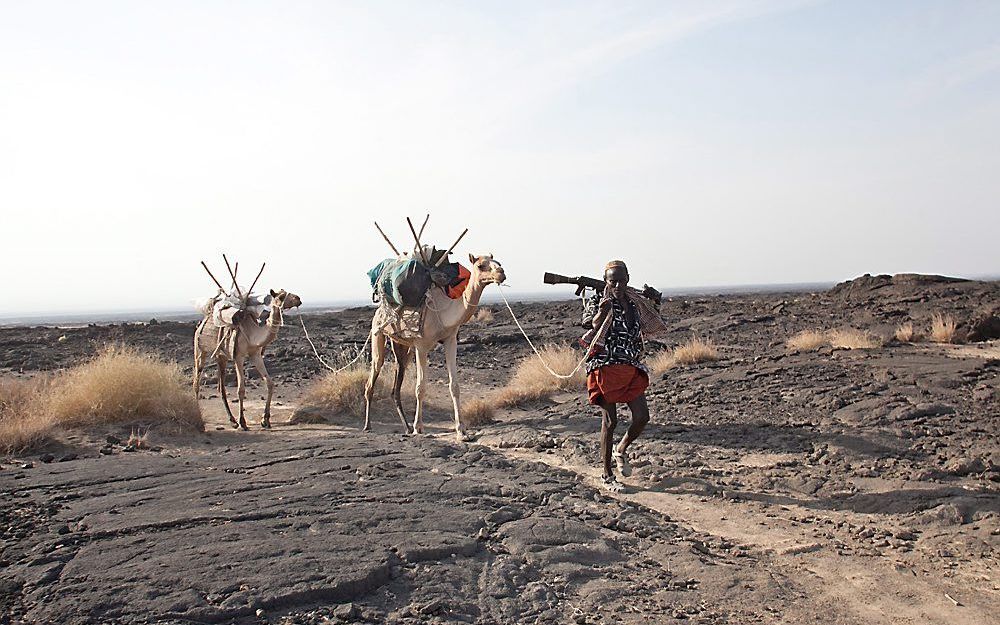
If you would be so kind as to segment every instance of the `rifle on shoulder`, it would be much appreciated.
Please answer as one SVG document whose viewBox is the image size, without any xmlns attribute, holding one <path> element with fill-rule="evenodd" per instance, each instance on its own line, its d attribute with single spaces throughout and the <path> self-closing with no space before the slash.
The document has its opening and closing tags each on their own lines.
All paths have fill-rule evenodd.
<svg viewBox="0 0 1000 625">
<path fill-rule="evenodd" d="M 595 289 L 598 293 L 603 292 L 606 284 L 604 280 L 600 280 L 585 276 L 570 277 L 548 272 L 545 272 L 543 278 L 544 284 L 572 284 L 577 286 L 575 294 L 578 296 L 582 296 L 587 288 Z M 662 293 L 645 283 L 641 290 L 630 287 L 629 288 L 645 297 L 658 306 L 662 303 Z"/>
</svg>

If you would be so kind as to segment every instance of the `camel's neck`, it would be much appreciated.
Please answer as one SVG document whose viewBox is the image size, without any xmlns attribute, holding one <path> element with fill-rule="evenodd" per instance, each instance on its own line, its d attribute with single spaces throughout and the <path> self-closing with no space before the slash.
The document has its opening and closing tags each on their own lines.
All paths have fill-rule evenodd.
<svg viewBox="0 0 1000 625">
<path fill-rule="evenodd" d="M 486 285 L 477 281 L 473 283 L 470 279 L 470 283 L 463 294 L 462 298 L 463 306 L 463 317 L 460 323 L 465 323 L 475 314 L 478 308 L 481 297 L 485 289 Z"/>
<path fill-rule="evenodd" d="M 270 313 L 264 325 L 259 325 L 255 320 L 252 324 L 247 324 L 246 331 L 247 337 L 250 344 L 256 347 L 262 347 L 266 346 L 275 340 L 278 334 L 280 328 L 283 324 L 283 315 L 279 303 L 272 304 Z"/>
<path fill-rule="evenodd" d="M 266 325 L 268 332 L 266 339 L 266 343 L 270 343 L 277 337 L 280 327 L 283 326 L 283 315 L 281 305 L 276 302 L 272 304 L 270 315 L 267 320 Z"/>
<path fill-rule="evenodd" d="M 470 278 L 470 282 L 460 299 L 451 299 L 440 289 L 432 289 L 428 296 L 428 309 L 431 313 L 436 327 L 429 333 L 444 336 L 468 321 L 475 313 L 478 308 L 479 302 L 486 285 L 478 282 L 473 282 Z"/>
</svg>

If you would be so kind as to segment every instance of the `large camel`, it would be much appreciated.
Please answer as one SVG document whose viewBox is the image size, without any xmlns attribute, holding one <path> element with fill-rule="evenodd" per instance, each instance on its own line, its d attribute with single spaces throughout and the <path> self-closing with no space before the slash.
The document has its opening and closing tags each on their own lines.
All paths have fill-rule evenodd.
<svg viewBox="0 0 1000 625">
<path fill-rule="evenodd" d="M 477 310 L 482 293 L 488 284 L 501 284 L 505 279 L 503 267 L 489 255 L 476 257 L 469 255 L 471 266 L 469 283 L 461 298 L 452 300 L 440 288 L 432 287 L 428 294 L 421 331 L 416 334 L 391 325 L 383 327 L 377 315 L 373 321 L 371 333 L 372 353 L 371 372 L 365 388 L 365 419 L 363 429 L 369 431 L 371 402 L 375 385 L 387 353 L 387 339 L 391 344 L 397 363 L 396 374 L 392 394 L 396 409 L 406 431 L 411 432 L 401 404 L 400 391 L 411 349 L 416 351 L 416 406 L 413 428 L 414 433 L 423 433 L 422 404 L 425 395 L 429 352 L 443 342 L 449 379 L 449 389 L 454 408 L 456 436 L 460 441 L 467 439 L 460 418 L 459 385 L 457 375 L 457 336 L 459 328 L 470 319 Z"/>
<path fill-rule="evenodd" d="M 251 313 L 242 314 L 237 323 L 238 331 L 234 349 L 234 362 L 236 370 L 239 405 L 239 421 L 234 417 L 227 398 L 225 379 L 229 358 L 225 349 L 219 348 L 219 329 L 213 321 L 211 315 L 206 316 L 197 328 L 194 341 L 194 393 L 198 399 L 201 377 L 206 361 L 214 352 L 219 372 L 219 389 L 230 421 L 237 427 L 248 430 L 244 414 L 244 402 L 246 390 L 246 374 L 244 362 L 247 358 L 265 381 L 267 388 L 267 398 L 261 426 L 266 429 L 270 428 L 270 410 L 274 384 L 264 364 L 263 349 L 275 340 L 283 323 L 283 311 L 301 305 L 300 297 L 284 290 L 271 291 L 270 313 L 264 323 L 260 323 Z"/>
</svg>

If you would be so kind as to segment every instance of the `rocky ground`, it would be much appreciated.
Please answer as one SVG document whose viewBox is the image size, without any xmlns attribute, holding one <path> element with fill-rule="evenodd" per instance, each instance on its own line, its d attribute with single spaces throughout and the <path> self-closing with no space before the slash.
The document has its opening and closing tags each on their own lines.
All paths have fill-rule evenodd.
<svg viewBox="0 0 1000 625">
<path fill-rule="evenodd" d="M 1000 389 L 1000 347 L 995 340 L 962 345 L 902 344 L 889 340 L 897 324 L 908 319 L 923 328 L 934 311 L 954 315 L 961 334 L 984 327 L 1000 299 L 1000 284 L 905 276 L 861 278 L 821 294 L 788 293 L 673 298 L 661 310 L 673 329 L 651 349 L 682 343 L 694 333 L 718 344 L 722 360 L 672 369 L 652 381 L 649 397 L 654 419 L 634 450 L 634 472 L 625 495 L 609 497 L 597 488 L 597 416 L 578 391 L 502 413 L 468 445 L 454 444 L 447 411 L 432 408 L 430 437 L 404 437 L 393 411 L 384 409 L 371 435 L 360 434 L 356 416 L 335 415 L 324 425 L 287 425 L 304 389 L 322 372 L 293 316 L 266 358 L 279 386 L 274 431 L 231 432 L 217 397 L 201 400 L 209 426 L 205 434 L 183 438 L 149 436 L 161 450 L 128 453 L 101 433 L 68 433 L 60 445 L 0 464 L 0 623 L 339 623 L 343 622 L 608 623 L 1000 623 Z M 193 324 L 160 323 L 86 327 L 0 329 L 0 365 L 11 375 L 28 375 L 77 363 L 110 339 L 143 345 L 189 367 Z M 494 320 L 462 331 L 459 354 L 465 399 L 506 383 L 517 360 L 531 353 L 504 308 L 493 306 Z M 514 310 L 534 339 L 570 345 L 578 334 L 578 302 L 514 304 Z M 325 357 L 347 352 L 363 343 L 370 309 L 304 317 L 311 336 Z M 879 349 L 789 352 L 784 341 L 799 330 L 850 327 L 875 331 L 888 341 Z M 445 398 L 443 357 L 439 350 L 431 358 L 434 393 Z M 250 415 L 260 412 L 260 386 L 255 380 Z"/>
</svg>

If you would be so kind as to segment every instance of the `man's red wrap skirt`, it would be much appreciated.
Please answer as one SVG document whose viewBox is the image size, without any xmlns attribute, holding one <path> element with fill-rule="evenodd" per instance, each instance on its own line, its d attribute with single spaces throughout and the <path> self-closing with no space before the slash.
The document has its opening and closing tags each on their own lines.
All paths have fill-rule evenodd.
<svg viewBox="0 0 1000 625">
<path fill-rule="evenodd" d="M 590 403 L 596 405 L 603 403 L 629 403 L 644 393 L 650 383 L 647 373 L 633 365 L 625 364 L 613 364 L 600 367 L 588 373 L 587 384 Z"/>
</svg>

